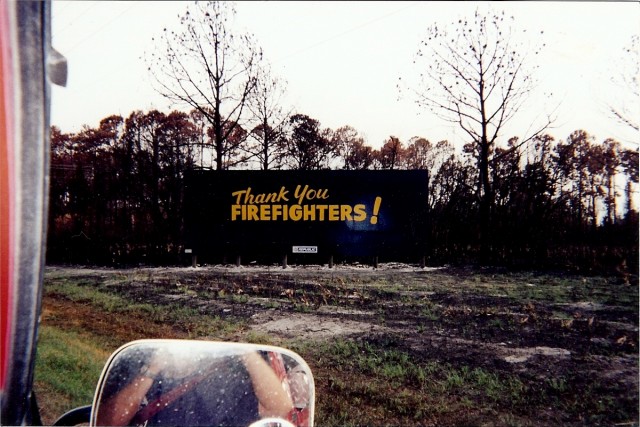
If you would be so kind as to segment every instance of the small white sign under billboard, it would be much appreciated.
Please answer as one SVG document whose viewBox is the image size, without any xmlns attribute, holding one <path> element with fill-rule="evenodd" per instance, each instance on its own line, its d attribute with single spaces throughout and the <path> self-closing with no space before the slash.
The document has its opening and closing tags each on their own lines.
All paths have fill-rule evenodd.
<svg viewBox="0 0 640 427">
<path fill-rule="evenodd" d="M 293 246 L 292 251 L 293 253 L 300 254 L 314 254 L 318 253 L 318 247 L 316 246 Z"/>
</svg>

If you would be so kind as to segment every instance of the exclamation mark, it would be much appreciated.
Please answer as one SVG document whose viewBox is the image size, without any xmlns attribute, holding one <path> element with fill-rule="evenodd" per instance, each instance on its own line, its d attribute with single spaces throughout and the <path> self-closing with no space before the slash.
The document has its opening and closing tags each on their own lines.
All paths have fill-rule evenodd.
<svg viewBox="0 0 640 427">
<path fill-rule="evenodd" d="M 370 223 L 374 225 L 377 224 L 378 220 L 378 215 L 382 200 L 381 197 L 376 197 L 375 202 L 374 200 L 373 214 L 371 218 Z"/>
</svg>

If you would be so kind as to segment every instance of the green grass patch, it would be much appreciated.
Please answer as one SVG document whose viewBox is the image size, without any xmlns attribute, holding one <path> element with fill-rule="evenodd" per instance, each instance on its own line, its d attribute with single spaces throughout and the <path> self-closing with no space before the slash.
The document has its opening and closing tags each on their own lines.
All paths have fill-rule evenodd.
<svg viewBox="0 0 640 427">
<path fill-rule="evenodd" d="M 480 412 L 492 407 L 526 407 L 526 385 L 516 376 L 501 374 L 477 367 L 461 366 L 430 360 L 418 360 L 410 353 L 395 347 L 394 342 L 359 342 L 340 339 L 333 342 L 313 346 L 300 343 L 295 348 L 305 359 L 313 361 L 312 369 L 319 374 L 316 379 L 318 390 L 318 419 L 322 419 L 324 425 L 380 425 L 381 419 L 394 425 L 405 425 L 417 423 L 426 423 L 434 419 L 447 419 L 458 420 L 466 425 L 484 422 L 486 415 Z M 331 397 L 336 395 L 342 396 L 338 400 Z"/>
<path fill-rule="evenodd" d="M 61 279 L 57 280 L 45 280 L 44 291 L 45 295 L 49 295 L 54 296 L 59 295 L 71 301 L 89 304 L 110 312 L 115 312 L 127 309 L 133 302 L 118 295 L 108 293 L 100 290 L 100 287 L 92 286 L 86 286 L 85 282 L 81 280 Z"/>
<path fill-rule="evenodd" d="M 194 339 L 214 336 L 219 339 L 223 339 L 246 328 L 246 322 L 238 319 L 226 320 L 218 316 L 202 312 L 198 308 L 188 305 L 189 300 L 179 300 L 162 303 L 147 302 L 123 293 L 117 294 L 117 287 L 113 288 L 102 283 L 88 283 L 84 278 L 77 278 L 73 280 L 63 279 L 45 280 L 44 293 L 48 296 L 62 297 L 67 300 L 83 304 L 90 305 L 93 309 L 115 314 L 143 318 L 147 321 L 159 324 L 169 324 L 186 333 L 186 338 Z M 246 299 L 246 296 L 239 296 Z"/>
<path fill-rule="evenodd" d="M 71 409 L 92 403 L 94 392 L 101 372 L 105 363 L 113 349 L 106 343 L 93 336 L 70 331 L 61 330 L 54 327 L 41 326 L 39 334 L 35 373 L 35 388 L 36 396 L 46 396 L 46 399 L 39 399 L 44 423 L 52 424 L 58 416 Z"/>
</svg>

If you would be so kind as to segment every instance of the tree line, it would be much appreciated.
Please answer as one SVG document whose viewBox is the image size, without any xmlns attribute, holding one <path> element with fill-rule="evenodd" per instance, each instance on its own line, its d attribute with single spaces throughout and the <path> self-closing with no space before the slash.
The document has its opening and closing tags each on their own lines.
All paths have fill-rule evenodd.
<svg viewBox="0 0 640 427">
<path fill-rule="evenodd" d="M 632 202 L 638 181 L 638 151 L 624 148 L 614 139 L 598 141 L 585 130 L 577 130 L 561 141 L 547 134 L 541 135 L 522 145 L 515 136 L 503 147 L 496 148 L 489 169 L 495 200 L 491 207 L 488 247 L 482 246 L 477 171 L 473 148 L 468 146 L 459 153 L 449 141 L 432 142 L 420 136 L 405 142 L 391 135 L 378 150 L 367 145 L 356 129 L 346 125 L 335 130 L 322 128 L 318 120 L 295 113 L 282 128 L 278 146 L 272 157 L 273 169 L 315 170 L 322 169 L 363 170 L 423 169 L 429 171 L 428 214 L 429 231 L 427 260 L 432 263 L 479 263 L 542 268 L 578 268 L 598 270 L 614 268 L 635 268 L 638 251 L 638 213 Z M 178 264 L 184 262 L 183 179 L 188 171 L 201 168 L 215 169 L 211 132 L 201 123 L 198 111 L 163 113 L 155 110 L 147 112 L 135 111 L 126 118 L 116 115 L 104 118 L 96 128 L 86 126 L 78 133 L 63 133 L 53 125 L 51 132 L 51 172 L 49 233 L 47 258 L 51 262 L 117 264 Z M 227 157 L 234 168 L 263 169 L 264 163 L 255 154 L 254 145 L 260 138 L 260 132 L 254 129 L 238 140 Z"/>
<path fill-rule="evenodd" d="M 456 151 L 451 141 L 432 141 L 419 135 L 405 142 L 391 135 L 378 149 L 372 148 L 354 127 L 324 128 L 313 117 L 286 109 L 281 100 L 287 83 L 274 74 L 253 35 L 233 29 L 234 4 L 214 1 L 189 5 L 174 31 L 165 29 L 146 58 L 152 81 L 161 95 L 183 109 L 168 113 L 135 111 L 126 118 L 113 115 L 102 120 L 96 129 L 86 126 L 77 134 L 65 134 L 53 126 L 49 257 L 51 261 L 179 263 L 182 246 L 182 178 L 191 169 L 378 169 L 426 169 L 429 173 L 429 260 L 434 263 L 469 262 L 592 269 L 637 267 L 638 242 L 637 213 L 632 202 L 638 179 L 638 153 L 609 138 L 601 141 L 581 129 L 557 141 L 548 131 L 555 118 L 550 114 L 528 127 L 531 132 L 504 139 L 507 125 L 524 110 L 535 88 L 536 55 L 545 47 L 540 34 L 530 38 L 536 45 L 523 45 L 519 27 L 504 13 L 481 13 L 443 25 L 429 26 L 414 58 L 418 78 L 398 81 L 398 91 L 413 98 L 417 106 L 454 125 L 463 132 L 463 152 Z M 615 119 L 636 130 L 634 119 L 611 107 Z M 637 38 L 629 51 L 637 52 Z"/>
</svg>

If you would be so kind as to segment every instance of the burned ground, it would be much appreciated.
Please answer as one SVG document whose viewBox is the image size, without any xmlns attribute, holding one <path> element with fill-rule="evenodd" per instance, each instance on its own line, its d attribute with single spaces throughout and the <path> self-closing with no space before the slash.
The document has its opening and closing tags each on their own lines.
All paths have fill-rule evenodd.
<svg viewBox="0 0 640 427">
<path fill-rule="evenodd" d="M 200 314 L 244 325 L 239 330 L 222 338 L 241 340 L 265 340 L 273 344 L 292 347 L 306 359 L 315 372 L 318 391 L 317 424 L 383 424 L 454 425 L 565 425 L 638 423 L 638 284 L 627 285 L 615 278 L 588 277 L 462 269 L 434 269 L 388 264 L 376 269 L 361 266 L 288 268 L 244 267 L 161 268 L 126 270 L 47 268 L 46 283 L 73 278 L 82 286 L 94 287 L 134 302 L 154 305 L 187 307 Z M 61 324 L 75 322 L 85 328 L 110 329 L 128 339 L 156 336 L 220 339 L 220 334 L 194 331 L 154 318 L 152 327 L 141 319 L 116 318 L 45 288 L 44 321 Z M 391 355 L 402 355 L 418 367 L 444 366 L 463 380 L 459 388 L 439 388 L 448 398 L 430 396 L 429 380 L 407 380 L 401 385 L 378 386 L 377 391 L 390 387 L 404 400 L 400 403 L 375 394 L 366 382 L 393 382 L 390 376 L 375 378 L 377 367 L 335 360 L 318 350 L 335 343 L 348 343 L 350 358 L 371 354 L 382 364 Z M 330 400 L 337 396 L 353 400 L 379 418 L 363 418 L 354 411 L 352 419 L 338 418 Z M 499 393 L 477 378 L 490 375 L 501 388 Z M 431 370 L 433 381 L 451 382 L 441 370 Z M 457 406 L 465 413 L 452 416 Z"/>
</svg>

